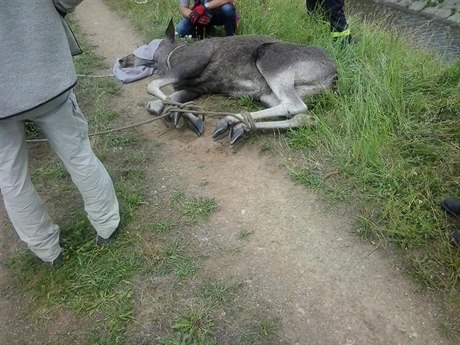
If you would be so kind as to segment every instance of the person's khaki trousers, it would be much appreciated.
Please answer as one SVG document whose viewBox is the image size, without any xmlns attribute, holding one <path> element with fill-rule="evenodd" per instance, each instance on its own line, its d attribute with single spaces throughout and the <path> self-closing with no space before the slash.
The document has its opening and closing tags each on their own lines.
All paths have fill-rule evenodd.
<svg viewBox="0 0 460 345">
<path fill-rule="evenodd" d="M 52 221 L 41 199 L 31 181 L 31 177 L 28 167 L 28 151 L 25 137 L 24 120 L 30 119 L 41 129 L 46 136 L 49 144 L 63 162 L 73 181 L 82 195 L 86 212 L 91 223 L 99 235 L 104 238 L 108 238 L 115 230 L 120 222 L 119 207 L 111 179 L 103 165 L 95 155 L 91 147 L 87 132 L 87 123 L 78 106 L 74 94 L 70 91 L 64 95 L 33 110 L 15 117 L 0 121 L 0 188 L 8 215 L 18 235 L 28 246 L 32 252 L 44 261 L 51 262 L 60 255 L 61 249 L 59 242 L 59 226 Z"/>
</svg>

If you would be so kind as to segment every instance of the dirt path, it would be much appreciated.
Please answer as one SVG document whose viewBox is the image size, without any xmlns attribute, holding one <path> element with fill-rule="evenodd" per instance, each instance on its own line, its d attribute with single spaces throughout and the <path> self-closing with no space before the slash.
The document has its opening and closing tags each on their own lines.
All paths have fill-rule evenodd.
<svg viewBox="0 0 460 345">
<path fill-rule="evenodd" d="M 240 279 L 245 282 L 255 300 L 261 301 L 280 318 L 281 328 L 278 332 L 279 344 L 383 344 L 451 344 L 438 332 L 440 310 L 428 295 L 415 293 L 417 286 L 399 272 L 398 268 L 386 254 L 350 234 L 351 220 L 344 212 L 327 206 L 318 196 L 295 184 L 290 180 L 280 158 L 274 155 L 260 155 L 257 145 L 246 143 L 235 153 L 230 149 L 227 142 L 219 143 L 213 142 L 209 134 L 213 126 L 209 122 L 204 137 L 198 138 L 190 132 L 172 131 L 166 133 L 162 123 L 156 122 L 141 128 L 147 140 L 164 143 L 164 150 L 149 178 L 155 179 L 159 172 L 172 171 L 175 177 L 164 182 L 166 188 L 173 188 L 179 180 L 188 193 L 215 199 L 220 208 L 204 226 L 194 230 L 194 241 L 202 242 L 203 250 L 213 254 L 202 269 L 216 277 Z M 100 0 L 84 1 L 76 13 L 77 20 L 86 38 L 106 60 L 109 67 L 119 57 L 127 54 L 145 42 L 130 27 L 128 22 L 112 13 Z M 136 122 L 150 117 L 143 107 L 149 98 L 145 90 L 146 80 L 123 86 L 121 96 L 115 105 L 126 118 L 126 122 Z M 238 235 L 243 232 L 253 234 L 243 243 Z M 139 315 L 138 323 L 148 327 L 149 320 Z M 2 247 L 13 240 L 2 233 Z"/>
</svg>

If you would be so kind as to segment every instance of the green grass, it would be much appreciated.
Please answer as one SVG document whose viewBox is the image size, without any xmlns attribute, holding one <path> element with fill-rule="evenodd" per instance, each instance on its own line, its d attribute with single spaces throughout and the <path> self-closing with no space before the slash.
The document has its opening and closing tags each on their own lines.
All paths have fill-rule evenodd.
<svg viewBox="0 0 460 345">
<path fill-rule="evenodd" d="M 188 225 L 192 225 L 197 223 L 201 220 L 203 220 L 207 218 L 217 209 L 217 205 L 216 201 L 212 199 L 200 198 L 186 199 L 184 192 L 175 192 L 171 199 L 172 204 L 179 209 L 183 218 Z"/>
<path fill-rule="evenodd" d="M 165 345 L 187 344 L 194 345 L 206 345 L 217 344 L 213 336 L 212 330 L 214 323 L 211 317 L 205 312 L 199 310 L 189 309 L 181 315 L 177 317 L 171 328 L 175 332 L 172 336 L 159 339 L 159 343 Z"/>
<path fill-rule="evenodd" d="M 159 255 L 159 274 L 167 274 L 174 273 L 178 277 L 182 279 L 189 277 L 193 275 L 198 271 L 199 267 L 197 263 L 192 258 L 187 256 L 185 253 L 184 247 L 183 249 L 178 242 L 173 242 L 168 246 L 162 249 Z"/>
<path fill-rule="evenodd" d="M 56 163 L 39 168 L 36 172 L 36 176 L 40 176 L 41 178 L 53 180 L 59 180 L 64 178 L 64 177 L 68 176 L 68 174 L 64 167 L 62 163 L 58 162 L 56 162 Z"/>
<path fill-rule="evenodd" d="M 325 177 L 331 169 L 337 171 L 341 183 L 353 188 L 360 196 L 356 203 L 362 202 L 366 206 L 358 216 L 368 219 L 366 230 L 358 230 L 372 238 L 380 236 L 404 249 L 402 253 L 416 277 L 420 278 L 427 287 L 447 291 L 454 290 L 459 285 L 460 263 L 458 252 L 449 245 L 449 227 L 438 203 L 446 196 L 459 197 L 460 177 L 458 166 L 460 143 L 460 123 L 458 119 L 460 108 L 460 63 L 450 66 L 428 56 L 404 47 L 402 41 L 388 34 L 375 32 L 375 27 L 362 25 L 356 44 L 337 57 L 342 78 L 338 93 L 334 95 L 319 96 L 314 101 L 314 111 L 318 117 L 318 126 L 313 129 L 304 129 L 289 132 L 288 141 L 293 149 L 302 152 L 306 163 L 291 167 L 292 176 L 297 181 L 311 188 L 327 188 Z M 316 162 L 321 160 L 326 168 L 319 170 L 307 161 Z"/>
<path fill-rule="evenodd" d="M 177 222 L 169 220 L 164 220 L 162 221 L 156 222 L 152 224 L 151 225 L 152 230 L 159 233 L 167 233 L 177 228 L 178 225 Z"/>
<path fill-rule="evenodd" d="M 237 295 L 243 287 L 243 283 L 237 281 L 228 283 L 224 283 L 220 281 L 215 280 L 208 283 L 203 287 L 201 291 L 201 295 L 207 303 L 209 307 L 222 306 L 227 306 L 235 301 Z"/>
<path fill-rule="evenodd" d="M 120 236 L 116 243 L 110 247 L 96 248 L 94 238 L 94 232 L 82 214 L 75 214 L 71 222 L 62 227 L 61 235 L 65 258 L 64 265 L 55 271 L 51 271 L 27 251 L 22 251 L 16 256 L 9 259 L 9 267 L 15 271 L 15 279 L 20 289 L 29 294 L 37 305 L 49 306 L 58 305 L 64 306 L 77 313 L 91 316 L 103 312 L 102 325 L 103 333 L 99 327 L 100 336 L 104 335 L 105 340 L 109 343 L 118 343 L 126 325 L 132 318 L 131 298 L 132 294 L 132 285 L 127 281 L 141 264 L 142 253 L 124 249 L 132 244 L 132 239 L 126 236 Z"/>
<path fill-rule="evenodd" d="M 241 230 L 238 235 L 238 239 L 243 240 L 248 240 L 254 233 L 254 231 L 245 230 Z"/>
<path fill-rule="evenodd" d="M 265 343 L 272 339 L 276 334 L 277 329 L 279 326 L 279 321 L 277 320 L 268 319 L 266 320 L 262 320 L 257 323 L 257 338 L 259 338 L 262 343 Z"/>
</svg>

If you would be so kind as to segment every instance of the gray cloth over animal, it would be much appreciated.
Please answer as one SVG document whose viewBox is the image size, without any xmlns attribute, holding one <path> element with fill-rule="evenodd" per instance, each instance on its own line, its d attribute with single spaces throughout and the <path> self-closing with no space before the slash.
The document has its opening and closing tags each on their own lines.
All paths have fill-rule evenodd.
<svg viewBox="0 0 460 345">
<path fill-rule="evenodd" d="M 152 75 L 156 73 L 156 69 L 143 65 L 139 65 L 131 67 L 122 67 L 120 63 L 120 59 L 117 60 L 113 68 L 113 73 L 116 78 L 120 81 L 124 83 L 130 83 L 147 77 Z M 152 61 L 153 56 L 155 52 L 162 40 L 163 39 L 156 39 L 151 41 L 148 45 L 144 45 L 137 48 L 133 53 L 136 57 L 140 59 Z"/>
</svg>

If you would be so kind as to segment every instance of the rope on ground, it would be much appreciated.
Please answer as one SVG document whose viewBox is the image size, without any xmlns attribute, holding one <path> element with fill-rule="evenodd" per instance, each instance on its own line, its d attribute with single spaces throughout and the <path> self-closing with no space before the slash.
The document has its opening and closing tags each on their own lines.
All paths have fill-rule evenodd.
<svg viewBox="0 0 460 345">
<path fill-rule="evenodd" d="M 128 129 L 150 123 L 151 122 L 156 121 L 169 116 L 174 112 L 185 113 L 191 113 L 196 116 L 201 116 L 204 122 L 206 115 L 210 116 L 219 117 L 231 116 L 236 117 L 248 127 L 253 130 L 256 129 L 254 120 L 249 112 L 243 112 L 238 115 L 234 113 L 226 112 L 218 112 L 206 111 L 199 107 L 192 101 L 184 103 L 175 102 L 168 99 L 162 101 L 164 107 L 161 114 L 152 119 L 151 119 L 138 123 L 118 128 L 88 134 L 89 137 L 107 134 Z M 48 140 L 44 138 L 45 139 L 30 139 L 25 141 L 29 143 L 34 143 L 45 142 Z"/>
<path fill-rule="evenodd" d="M 89 138 L 90 137 L 107 134 L 132 128 L 135 127 L 150 123 L 151 122 L 159 120 L 167 116 L 165 115 L 160 115 L 160 116 L 138 123 L 118 128 L 106 130 L 88 134 Z M 45 142 L 48 140 L 45 138 L 43 139 L 34 139 L 26 140 L 26 142 L 31 143 Z"/>
</svg>

